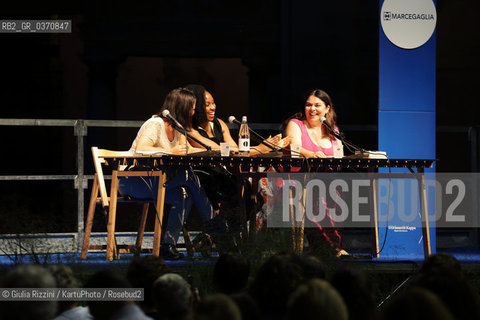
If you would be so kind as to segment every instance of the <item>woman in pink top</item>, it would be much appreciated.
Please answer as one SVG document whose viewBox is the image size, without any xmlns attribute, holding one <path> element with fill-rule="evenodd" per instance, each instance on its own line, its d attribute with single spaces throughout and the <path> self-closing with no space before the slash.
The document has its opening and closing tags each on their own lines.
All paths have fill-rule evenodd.
<svg viewBox="0 0 480 320">
<path fill-rule="evenodd" d="M 301 145 L 300 153 L 306 157 L 333 157 L 334 153 L 334 147 L 341 144 L 340 140 L 336 139 L 331 131 L 326 125 L 322 123 L 321 118 L 325 117 L 330 124 L 335 128 L 336 115 L 330 98 L 327 93 L 319 89 L 316 89 L 308 92 L 304 111 L 296 114 L 291 118 L 286 127 L 286 135 L 291 137 L 291 145 Z"/>
<path fill-rule="evenodd" d="M 301 145 L 300 153 L 307 158 L 318 157 L 316 158 L 334 157 L 334 147 L 341 145 L 341 141 L 335 138 L 328 126 L 323 123 L 321 119 L 323 116 L 336 129 L 336 116 L 331 99 L 327 93 L 319 89 L 315 89 L 308 92 L 306 96 L 304 111 L 296 114 L 288 121 L 285 132 L 287 136 L 291 137 L 291 144 Z M 327 206 L 326 215 L 327 217 L 326 222 L 314 222 L 318 228 L 308 228 L 304 230 L 310 246 L 314 247 L 319 245 L 322 241 L 326 241 L 332 245 L 337 251 L 338 255 L 346 254 L 345 250 L 340 250 L 342 234 L 341 229 L 335 228 L 334 222 L 329 213 L 330 205 L 327 205 L 327 200 L 322 198 L 322 203 L 317 204 Z"/>
</svg>

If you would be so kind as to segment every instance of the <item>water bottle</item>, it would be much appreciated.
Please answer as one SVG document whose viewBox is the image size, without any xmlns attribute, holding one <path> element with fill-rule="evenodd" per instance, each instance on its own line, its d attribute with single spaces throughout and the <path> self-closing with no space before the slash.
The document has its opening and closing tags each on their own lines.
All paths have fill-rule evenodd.
<svg viewBox="0 0 480 320">
<path fill-rule="evenodd" d="M 242 119 L 242 123 L 240 127 L 239 134 L 238 146 L 239 148 L 239 155 L 247 156 L 249 155 L 250 147 L 250 137 L 249 130 L 247 122 L 247 117 L 243 115 Z"/>
</svg>

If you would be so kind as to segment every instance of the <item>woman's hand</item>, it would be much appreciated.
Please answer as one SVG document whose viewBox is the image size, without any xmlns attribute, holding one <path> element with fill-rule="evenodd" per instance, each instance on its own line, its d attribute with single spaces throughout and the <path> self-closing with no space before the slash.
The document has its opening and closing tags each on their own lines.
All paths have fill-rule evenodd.
<svg viewBox="0 0 480 320">
<path fill-rule="evenodd" d="M 328 157 L 323 153 L 324 152 L 318 151 L 314 153 L 313 156 L 313 157 L 318 158 L 324 158 Z"/>
<path fill-rule="evenodd" d="M 275 148 L 276 150 L 284 148 L 288 146 L 291 142 L 291 137 L 287 136 L 282 139 L 281 134 L 277 134 L 277 135 L 270 137 L 266 139 L 262 143 L 255 147 L 253 147 L 252 146 L 250 155 L 254 155 L 260 153 L 266 153 L 272 151 L 272 148 L 264 144 L 265 143 Z"/>
<path fill-rule="evenodd" d="M 281 138 L 281 136 L 279 133 L 278 135 L 277 135 L 273 137 L 270 137 L 262 141 L 264 142 L 260 144 L 254 148 L 252 149 L 256 149 L 258 152 L 262 153 L 266 153 L 271 151 L 273 149 L 266 145 L 270 145 L 276 147 L 279 142 Z"/>
<path fill-rule="evenodd" d="M 171 149 L 171 151 L 173 154 L 180 155 L 186 155 L 187 153 L 187 148 L 185 144 L 179 144 Z"/>
<path fill-rule="evenodd" d="M 265 140 L 263 141 L 266 142 L 268 144 L 275 146 L 280 142 L 281 138 L 281 134 L 278 134 L 272 137 L 271 136 Z"/>
<path fill-rule="evenodd" d="M 278 134 L 273 137 L 270 137 L 264 140 L 264 143 L 266 143 L 272 146 L 276 149 L 281 149 L 286 147 L 290 144 L 291 140 L 291 137 L 287 136 L 288 137 L 281 138 L 281 134 Z M 272 151 L 272 148 L 268 147 L 262 143 L 256 147 L 252 148 L 260 153 L 266 153 Z"/>
<path fill-rule="evenodd" d="M 277 143 L 278 148 L 280 148 L 281 149 L 286 147 L 289 146 L 292 140 L 293 139 L 289 136 L 286 136 Z"/>
</svg>

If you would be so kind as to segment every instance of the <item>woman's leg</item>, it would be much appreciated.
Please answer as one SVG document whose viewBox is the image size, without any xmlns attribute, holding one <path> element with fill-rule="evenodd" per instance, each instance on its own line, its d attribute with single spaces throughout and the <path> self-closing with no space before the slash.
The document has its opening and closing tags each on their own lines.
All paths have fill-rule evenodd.
<svg viewBox="0 0 480 320">
<path fill-rule="evenodd" d="M 190 169 L 178 174 L 171 180 L 167 184 L 167 188 L 178 185 L 185 187 L 188 191 L 190 198 L 195 205 L 201 218 L 204 223 L 202 236 L 198 236 L 194 239 L 194 243 L 210 246 L 212 241 L 215 242 L 217 249 L 222 252 L 226 252 L 231 250 L 236 247 L 235 241 L 231 234 L 227 223 L 223 217 L 216 215 L 210 202 L 204 190 L 201 186 L 197 175 Z M 196 248 L 201 251 L 202 251 L 202 248 Z"/>
<path fill-rule="evenodd" d="M 183 170 L 173 170 L 167 171 L 167 181 L 165 185 L 165 203 L 171 205 L 168 218 L 166 229 L 162 237 L 162 243 L 166 243 L 175 246 L 179 236 L 182 226 L 190 211 L 193 202 L 195 204 L 203 222 L 209 222 L 214 216 L 214 211 L 210 202 L 203 189 L 200 185 L 199 179 L 190 168 Z M 120 180 L 119 185 L 120 193 L 139 199 L 156 199 L 158 191 L 158 177 L 126 177 Z"/>
<path fill-rule="evenodd" d="M 126 196 L 129 196 L 135 199 L 145 200 L 150 199 L 156 199 L 158 192 L 158 177 L 123 177 L 119 179 L 119 193 Z"/>
<path fill-rule="evenodd" d="M 166 243 L 175 246 L 179 237 L 184 221 L 186 220 L 191 209 L 192 203 L 191 197 L 187 188 L 183 187 L 177 187 L 173 188 L 166 188 L 165 202 L 170 205 L 167 224 L 165 231 L 162 237 L 162 243 Z"/>
<path fill-rule="evenodd" d="M 203 222 L 211 220 L 214 216 L 214 211 L 212 206 L 204 190 L 201 186 L 198 178 L 194 172 L 190 168 L 177 173 L 172 179 L 167 182 L 167 189 L 182 186 L 187 187 L 188 193 L 196 207 Z"/>
<path fill-rule="evenodd" d="M 188 188 L 177 184 L 172 184 L 168 183 L 165 192 L 165 203 L 169 205 L 170 207 L 167 224 L 165 231 L 162 235 L 162 243 L 167 243 L 175 246 L 184 221 L 188 217 L 192 204 L 192 198 L 190 195 Z M 127 195 L 136 199 L 151 199 L 156 200 L 158 193 L 158 177 L 125 177 L 120 179 L 119 184 L 119 192 L 124 195 Z"/>
</svg>

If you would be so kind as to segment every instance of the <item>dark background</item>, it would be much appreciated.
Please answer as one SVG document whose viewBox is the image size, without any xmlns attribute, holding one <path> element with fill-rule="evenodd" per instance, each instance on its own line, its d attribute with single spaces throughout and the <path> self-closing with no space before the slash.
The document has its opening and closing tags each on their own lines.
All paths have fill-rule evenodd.
<svg viewBox="0 0 480 320">
<path fill-rule="evenodd" d="M 230 115 L 248 115 L 250 123 L 279 123 L 303 107 L 301 97 L 308 88 L 322 88 L 330 94 L 337 112 L 339 126 L 351 141 L 368 149 L 377 149 L 379 1 L 354 0 L 340 1 L 289 0 L 241 1 L 230 2 L 207 0 L 149 1 L 101 1 L 34 3 L 16 3 L 13 9 L 2 3 L 0 19 L 72 19 L 74 31 L 70 34 L 0 34 L 0 76 L 1 118 L 136 120 L 145 120 L 158 110 L 167 92 L 174 88 L 191 83 L 203 84 L 213 95 L 217 104 L 217 114 L 224 120 Z M 477 135 L 471 127 L 479 124 L 477 93 L 479 89 L 480 23 L 477 17 L 480 6 L 476 0 L 438 0 L 436 97 L 437 113 L 437 171 L 460 172 L 479 170 L 476 160 L 477 148 L 472 149 L 472 137 Z M 71 127 L 4 127 L 0 128 L 3 148 L 0 166 L 0 175 L 53 174 L 76 174 L 76 141 Z M 50 220 L 44 230 L 61 229 L 74 232 L 76 221 L 76 194 L 71 182 L 22 182 L 0 181 L 0 219 L 22 214 L 41 221 Z M 128 149 L 137 129 L 89 128 L 86 143 L 87 174 L 92 174 L 89 150 L 92 145 L 121 150 Z M 13 231 L 13 223 L 3 227 Z"/>
</svg>

